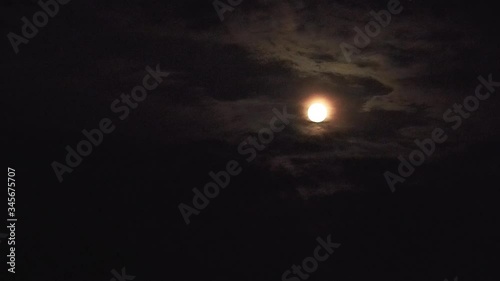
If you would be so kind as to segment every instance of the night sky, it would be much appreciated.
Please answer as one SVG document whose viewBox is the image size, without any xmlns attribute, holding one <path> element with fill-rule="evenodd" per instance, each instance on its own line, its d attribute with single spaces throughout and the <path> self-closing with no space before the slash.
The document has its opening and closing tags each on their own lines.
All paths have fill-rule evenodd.
<svg viewBox="0 0 500 281">
<path fill-rule="evenodd" d="M 43 10 L 37 1 L 6 1 L 0 5 L 2 35 L 1 58 L 5 119 L 4 136 L 7 167 L 16 168 L 16 275 L 7 272 L 8 242 L 1 237 L 2 280 L 125 281 L 113 275 L 124 268 L 134 281 L 187 280 L 283 280 L 393 281 L 499 280 L 499 234 L 500 114 L 500 44 L 498 10 L 493 2 L 479 1 L 314 0 L 126 1 L 48 1 L 58 6 L 35 33 L 24 27 L 23 16 L 32 24 L 36 13 Z M 283 273 L 302 264 L 327 237 L 340 246 L 308 274 Z M 326 105 L 329 114 L 324 122 L 311 122 L 306 112 L 313 101 Z M 207 184 L 216 194 L 206 197 Z"/>
</svg>

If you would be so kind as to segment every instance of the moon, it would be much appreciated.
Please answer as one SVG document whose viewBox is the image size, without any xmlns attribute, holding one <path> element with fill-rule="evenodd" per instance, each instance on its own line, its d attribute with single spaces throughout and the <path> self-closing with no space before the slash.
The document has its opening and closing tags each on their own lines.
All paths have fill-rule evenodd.
<svg viewBox="0 0 500 281">
<path fill-rule="evenodd" d="M 309 107 L 308 112 L 308 116 L 311 121 L 316 123 L 323 122 L 326 118 L 328 114 L 328 112 L 327 108 L 324 104 L 320 103 L 314 103 Z"/>
</svg>

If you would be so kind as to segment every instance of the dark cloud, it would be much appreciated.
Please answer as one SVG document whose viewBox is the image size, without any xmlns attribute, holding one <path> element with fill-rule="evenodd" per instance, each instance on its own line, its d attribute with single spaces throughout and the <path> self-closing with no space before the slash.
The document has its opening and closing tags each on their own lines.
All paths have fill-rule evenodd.
<svg viewBox="0 0 500 281">
<path fill-rule="evenodd" d="M 7 158 L 20 170 L 19 205 L 23 218 L 19 263 L 43 280 L 109 280 L 111 267 L 124 266 L 138 280 L 161 280 L 166 276 L 184 280 L 279 280 L 283 271 L 312 253 L 317 235 L 330 234 L 343 245 L 309 280 L 444 280 L 445 276 L 460 274 L 459 280 L 493 280 L 495 266 L 487 262 L 487 254 L 497 255 L 498 233 L 496 229 L 498 188 L 493 185 L 499 173 L 500 100 L 494 94 L 455 132 L 441 118 L 444 111 L 474 92 L 478 76 L 493 73 L 494 80 L 500 80 L 499 62 L 498 11 L 488 2 L 401 0 L 404 10 L 348 63 L 339 46 L 342 42 L 353 44 L 355 27 L 362 27 L 373 19 L 368 12 L 386 8 L 388 0 L 244 0 L 220 21 L 211 0 L 154 1 L 71 1 L 15 55 L 4 34 L 21 31 L 21 17 L 31 15 L 39 8 L 35 1 L 5 1 L 1 4 L 3 41 L 1 66 L 4 84 Z M 244 172 L 232 181 L 187 228 L 179 214 L 178 203 L 192 200 L 194 186 L 201 189 L 210 180 L 209 171 L 222 171 L 230 159 L 240 161 Z M 101 117 L 115 118 L 117 127 L 59 186 L 50 164 L 65 159 L 67 144 L 74 147 L 83 137 L 81 130 L 96 128 Z M 382 174 L 386 171 L 397 171 L 400 155 L 406 156 L 416 148 L 415 139 L 429 138 L 434 128 L 444 127 L 450 138 L 392 194 Z M 141 83 L 147 66 L 158 66 L 172 74 L 122 123 L 110 109 L 111 102 Z M 295 116 L 249 164 L 238 151 L 238 145 L 268 127 L 274 110 L 285 108 Z M 305 117 L 306 103 L 316 95 L 333 102 L 334 118 L 315 125 Z"/>
</svg>

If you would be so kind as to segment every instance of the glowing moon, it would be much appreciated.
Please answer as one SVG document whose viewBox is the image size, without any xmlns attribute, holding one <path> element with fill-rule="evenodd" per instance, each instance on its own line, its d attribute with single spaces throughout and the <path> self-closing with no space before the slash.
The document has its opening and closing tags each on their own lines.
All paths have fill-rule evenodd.
<svg viewBox="0 0 500 281">
<path fill-rule="evenodd" d="M 328 114 L 328 111 L 326 106 L 320 103 L 315 103 L 311 105 L 308 110 L 308 116 L 310 120 L 317 123 L 321 122 L 325 120 Z"/>
</svg>

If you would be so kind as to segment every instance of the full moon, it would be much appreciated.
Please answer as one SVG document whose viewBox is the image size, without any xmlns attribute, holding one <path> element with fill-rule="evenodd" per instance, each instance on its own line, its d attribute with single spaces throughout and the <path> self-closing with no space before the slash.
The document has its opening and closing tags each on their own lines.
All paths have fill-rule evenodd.
<svg viewBox="0 0 500 281">
<path fill-rule="evenodd" d="M 326 106 L 320 103 L 315 103 L 311 105 L 308 110 L 308 116 L 311 121 L 314 122 L 318 123 L 324 121 L 326 118 L 328 113 L 327 108 Z"/>
</svg>

